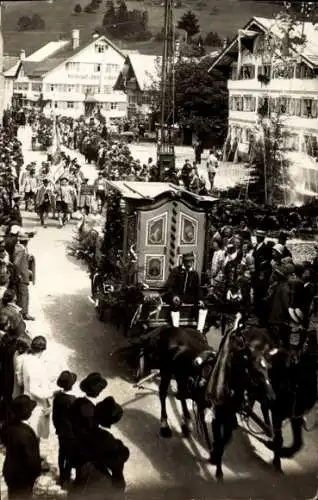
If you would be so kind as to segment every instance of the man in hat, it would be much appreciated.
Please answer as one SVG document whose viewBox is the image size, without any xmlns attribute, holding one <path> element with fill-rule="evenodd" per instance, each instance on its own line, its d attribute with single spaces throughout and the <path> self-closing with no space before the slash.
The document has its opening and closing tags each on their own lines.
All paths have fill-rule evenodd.
<svg viewBox="0 0 318 500">
<path fill-rule="evenodd" d="M 294 273 L 294 265 L 287 263 L 283 263 L 273 268 L 273 281 L 268 290 L 268 292 L 263 305 L 267 326 L 275 343 L 279 343 L 283 338 L 287 328 L 288 328 L 290 316 L 289 309 L 292 304 L 292 292 L 290 280 L 291 275 Z"/>
<path fill-rule="evenodd" d="M 255 314 L 261 323 L 263 323 L 264 309 L 262 304 L 267 292 L 269 279 L 271 274 L 271 263 L 272 253 L 271 249 L 265 240 L 267 234 L 262 230 L 258 230 L 255 232 L 256 240 L 256 244 L 253 253 L 255 271 L 252 280 L 252 284 L 254 296 L 254 310 Z"/>
<path fill-rule="evenodd" d="M 47 227 L 46 222 L 50 208 L 53 204 L 53 190 L 49 184 L 49 181 L 47 177 L 45 177 L 42 182 L 42 184 L 37 191 L 36 196 L 36 204 L 40 218 L 41 225 L 45 228 Z"/>
<path fill-rule="evenodd" d="M 39 442 L 33 430 L 27 423 L 33 412 L 37 403 L 24 394 L 14 399 L 11 406 L 12 414 L 12 418 L 8 424 L 1 429 L 1 438 L 6 449 L 5 459 L 3 467 L 3 473 L 8 489 L 8 500 L 26 500 L 32 498 L 32 492 L 35 481 L 40 476 L 41 470 L 41 461 L 39 449 Z"/>
<path fill-rule="evenodd" d="M 290 251 L 287 247 L 287 245 L 288 233 L 285 231 L 281 231 L 278 237 L 278 244 L 282 245 L 283 249 L 283 251 L 282 258 L 291 257 L 292 257 L 292 253 Z"/>
<path fill-rule="evenodd" d="M 9 254 L 6 250 L 6 236 L 4 231 L 0 230 L 0 262 L 5 264 L 8 266 L 10 262 L 10 259 Z"/>
<path fill-rule="evenodd" d="M 57 385 L 63 390 L 56 392 L 53 399 L 52 416 L 53 423 L 58 437 L 59 447 L 58 461 L 61 487 L 62 485 L 70 481 L 71 473 L 71 463 L 72 453 L 74 446 L 74 438 L 71 419 L 71 407 L 77 397 L 71 393 L 73 387 L 77 379 L 77 375 L 66 370 L 66 371 L 61 372 L 57 380 Z"/>
<path fill-rule="evenodd" d="M 11 209 L 10 211 L 10 215 L 11 219 L 16 221 L 21 227 L 22 225 L 22 217 L 20 209 L 20 203 L 21 197 L 19 193 L 14 193 L 12 197 L 13 204 Z"/>
<path fill-rule="evenodd" d="M 95 407 L 96 399 L 107 386 L 107 381 L 97 372 L 92 372 L 80 383 L 80 388 L 85 394 L 85 396 L 77 399 L 72 405 L 71 410 L 71 414 L 72 428 L 74 433 L 76 454 L 74 454 L 74 460 L 72 465 L 76 468 L 76 484 L 81 485 L 84 479 L 82 473 L 82 466 L 88 461 L 92 451 L 91 435 L 95 425 Z"/>
<path fill-rule="evenodd" d="M 24 231 L 20 230 L 18 234 L 18 242 L 15 247 L 14 252 L 13 258 L 13 262 L 15 273 L 17 280 L 17 297 L 18 305 L 22 308 L 23 319 L 33 321 L 36 319 L 29 314 L 29 285 L 31 277 L 31 273 L 29 267 L 29 256 L 27 247 L 29 239 L 28 235 Z"/>
<path fill-rule="evenodd" d="M 25 210 L 28 211 L 30 206 L 30 202 L 32 202 L 35 207 L 35 205 L 36 195 L 38 182 L 37 182 L 35 166 L 32 165 L 32 167 L 29 172 L 26 176 L 23 188 L 23 191 L 25 195 Z"/>
<path fill-rule="evenodd" d="M 11 289 L 7 289 L 4 293 L 2 298 L 1 305 L 1 313 L 2 313 L 8 316 L 10 324 L 10 332 L 17 337 L 24 335 L 26 332 L 26 325 L 22 317 L 21 308 L 17 306 L 16 301 L 16 294 L 15 290 Z"/>
<path fill-rule="evenodd" d="M 5 242 L 6 244 L 6 249 L 9 255 L 10 261 L 11 262 L 13 262 L 14 249 L 18 241 L 18 235 L 21 230 L 21 226 L 17 225 L 18 224 L 13 224 L 9 230 L 7 234 Z"/>
<path fill-rule="evenodd" d="M 170 304 L 172 325 L 175 327 L 179 327 L 180 319 L 180 308 L 182 303 L 191 304 L 198 308 L 198 315 L 197 330 L 202 333 L 204 328 L 207 314 L 207 309 L 203 301 L 202 292 L 200 285 L 200 278 L 198 272 L 194 270 L 194 263 L 195 257 L 192 251 L 182 256 L 182 264 L 172 270 L 169 276 L 165 287 L 167 291 L 164 296 L 164 299 Z"/>
</svg>

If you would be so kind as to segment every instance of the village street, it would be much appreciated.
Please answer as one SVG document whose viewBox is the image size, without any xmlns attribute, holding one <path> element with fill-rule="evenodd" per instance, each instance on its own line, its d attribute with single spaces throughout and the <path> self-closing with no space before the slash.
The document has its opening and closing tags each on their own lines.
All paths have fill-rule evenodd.
<svg viewBox="0 0 318 500">
<path fill-rule="evenodd" d="M 124 416 L 117 428 L 111 430 L 130 448 L 131 455 L 126 467 L 127 491 L 128 498 L 153 500 L 166 499 L 183 500 L 220 499 L 287 500 L 308 498 L 314 494 L 317 466 L 317 430 L 305 435 L 306 447 L 294 460 L 284 461 L 285 476 L 276 476 L 271 465 L 271 455 L 259 449 L 257 454 L 244 432 L 238 430 L 226 453 L 224 470 L 226 479 L 222 485 L 214 480 L 215 468 L 207 463 L 207 454 L 198 437 L 194 426 L 193 436 L 186 440 L 181 437 L 178 405 L 171 401 L 168 405 L 169 419 L 174 430 L 172 439 L 166 440 L 159 437 L 159 404 L 156 384 L 150 384 L 147 389 L 137 391 L 122 375 L 122 370 L 116 359 L 110 355 L 121 340 L 120 334 L 107 324 L 98 321 L 93 307 L 88 298 L 90 291 L 89 277 L 85 268 L 68 255 L 67 248 L 74 236 L 75 222 L 59 230 L 56 221 L 49 221 L 47 229 L 40 227 L 36 214 L 28 214 L 25 219 L 26 228 L 36 228 L 37 233 L 30 243 L 30 252 L 36 256 L 37 268 L 36 286 L 31 287 L 31 312 L 37 320 L 29 326 L 32 337 L 40 333 L 48 338 L 48 367 L 54 376 L 67 367 L 77 373 L 79 381 L 91 371 L 99 371 L 108 379 L 108 386 L 100 398 L 111 395 L 124 407 Z M 50 464 L 56 468 L 57 458 L 57 441 L 53 433 L 45 446 Z M 86 166 L 84 171 L 93 174 L 93 167 Z M 216 332 L 211 332 L 211 342 L 215 342 Z M 40 154 L 32 153 L 41 162 Z M 2 494 L 4 494 L 4 481 L 2 480 Z"/>
</svg>

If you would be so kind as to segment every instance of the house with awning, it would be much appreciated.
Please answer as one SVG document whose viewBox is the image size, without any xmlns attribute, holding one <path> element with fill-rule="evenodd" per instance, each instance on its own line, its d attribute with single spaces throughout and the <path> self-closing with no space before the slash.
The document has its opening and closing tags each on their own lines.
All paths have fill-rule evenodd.
<svg viewBox="0 0 318 500">
<path fill-rule="evenodd" d="M 226 160 L 235 161 L 245 157 L 248 153 L 251 134 L 259 119 L 260 108 L 279 114 L 286 133 L 285 148 L 291 151 L 301 151 L 314 157 L 318 157 L 318 117 L 317 113 L 318 99 L 318 28 L 310 22 L 299 23 L 293 28 L 294 34 L 305 41 L 301 44 L 292 46 L 292 56 L 285 56 L 284 42 L 286 34 L 280 21 L 276 19 L 253 17 L 237 34 L 215 59 L 210 69 L 217 68 L 226 74 L 228 79 L 229 107 L 228 135 L 224 149 Z M 271 39 L 282 42 L 275 45 L 275 51 L 267 44 Z"/>
</svg>

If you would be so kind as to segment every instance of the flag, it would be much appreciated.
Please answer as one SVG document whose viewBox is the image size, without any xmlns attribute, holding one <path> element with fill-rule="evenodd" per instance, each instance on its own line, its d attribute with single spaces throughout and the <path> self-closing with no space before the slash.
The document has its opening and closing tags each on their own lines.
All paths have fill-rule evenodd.
<svg viewBox="0 0 318 500">
<path fill-rule="evenodd" d="M 239 79 L 241 66 L 242 66 L 242 39 L 247 38 L 252 38 L 255 36 L 260 34 L 259 32 L 251 30 L 245 29 L 239 29 L 238 32 L 238 50 L 237 71 L 237 79 Z"/>
</svg>

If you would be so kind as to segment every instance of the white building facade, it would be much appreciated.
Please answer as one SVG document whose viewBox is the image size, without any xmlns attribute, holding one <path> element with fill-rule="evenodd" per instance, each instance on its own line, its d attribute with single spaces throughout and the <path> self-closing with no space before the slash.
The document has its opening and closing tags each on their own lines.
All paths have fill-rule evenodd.
<svg viewBox="0 0 318 500">
<path fill-rule="evenodd" d="M 314 157 L 318 157 L 318 32 L 311 23 L 304 23 L 303 28 L 306 42 L 300 53 L 296 54 L 290 64 L 274 65 L 269 64 L 259 49 L 260 41 L 268 30 L 275 31 L 274 19 L 258 18 L 253 18 L 244 28 L 241 40 L 236 37 L 222 52 L 213 63 L 211 69 L 215 68 L 228 72 L 229 108 L 228 133 L 227 144 L 228 160 L 232 161 L 243 155 L 247 154 L 250 142 L 250 137 L 259 119 L 258 109 L 263 106 L 270 111 L 278 113 L 281 118 L 281 122 L 287 133 L 285 148 L 289 150 L 304 152 Z M 244 40 L 244 31 L 247 35 Z"/>
<path fill-rule="evenodd" d="M 127 113 L 127 98 L 124 92 L 112 90 L 124 62 L 126 55 L 104 36 L 95 36 L 81 43 L 79 30 L 73 30 L 71 40 L 62 40 L 51 42 L 27 57 L 22 50 L 19 63 L 5 73 L 6 81 L 6 106 L 13 100 L 21 99 L 24 105 L 41 105 L 45 114 L 49 115 L 54 112 L 58 115 L 68 116 L 76 118 L 98 109 L 107 118 L 111 120 L 125 117 Z"/>
</svg>

